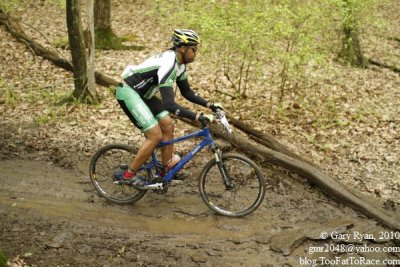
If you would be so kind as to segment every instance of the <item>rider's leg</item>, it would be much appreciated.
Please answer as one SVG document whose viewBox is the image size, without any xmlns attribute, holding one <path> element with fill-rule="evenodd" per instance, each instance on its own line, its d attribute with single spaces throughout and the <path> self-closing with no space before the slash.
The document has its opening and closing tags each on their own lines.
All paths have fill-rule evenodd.
<svg viewBox="0 0 400 267">
<path fill-rule="evenodd" d="M 146 161 L 151 155 L 151 154 L 162 139 L 162 133 L 161 128 L 157 125 L 145 132 L 146 138 L 146 139 L 141 146 L 136 156 L 133 160 L 129 167 L 134 172 L 136 172 Z"/>
<path fill-rule="evenodd" d="M 173 121 L 170 116 L 164 116 L 166 117 L 162 117 L 159 121 L 159 124 L 162 131 L 162 141 L 166 141 L 170 140 L 174 138 L 174 130 L 175 126 Z M 174 161 L 172 154 L 173 156 L 173 145 L 169 145 L 164 147 L 163 147 L 161 151 L 161 155 L 163 164 L 166 165 L 170 162 L 174 165 L 178 162 Z M 188 177 L 188 174 L 186 173 L 182 170 L 179 171 L 179 172 L 174 175 L 173 179 L 176 180 L 183 180 Z M 177 160 L 180 160 L 179 156 Z"/>
<path fill-rule="evenodd" d="M 146 104 L 152 112 L 158 122 L 162 132 L 162 141 L 167 141 L 173 139 L 174 135 L 174 122 L 169 115 L 169 113 L 164 109 L 162 101 L 159 98 L 155 97 L 147 100 L 144 100 Z M 173 150 L 173 145 L 169 145 L 161 148 L 161 160 L 165 165 L 172 158 Z"/>
<path fill-rule="evenodd" d="M 162 141 L 166 141 L 170 140 L 174 138 L 174 122 L 171 118 L 170 116 L 166 116 L 159 120 L 159 125 L 161 129 L 162 133 Z M 161 151 L 162 162 L 166 165 L 169 160 L 171 160 L 173 152 L 173 145 L 169 145 L 164 147 L 163 147 Z"/>
<path fill-rule="evenodd" d="M 136 126 L 146 134 L 146 138 L 139 150 L 138 153 L 131 163 L 128 170 L 123 173 L 123 177 L 127 179 L 134 176 L 134 174 L 140 167 L 150 156 L 153 151 L 162 138 L 162 131 L 157 121 L 149 107 L 135 90 L 126 85 L 117 86 L 116 95 L 118 102 L 125 113 Z"/>
</svg>

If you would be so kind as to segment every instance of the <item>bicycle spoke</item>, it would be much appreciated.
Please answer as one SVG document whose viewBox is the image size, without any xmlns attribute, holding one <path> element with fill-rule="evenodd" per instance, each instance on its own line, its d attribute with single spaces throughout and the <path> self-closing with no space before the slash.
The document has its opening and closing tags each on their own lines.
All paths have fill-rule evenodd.
<svg viewBox="0 0 400 267">
<path fill-rule="evenodd" d="M 265 187 L 263 178 L 260 172 L 252 161 L 242 156 L 231 154 L 227 154 L 223 159 L 224 166 L 223 170 L 230 181 L 227 182 L 233 186 L 226 186 L 219 167 L 215 160 L 208 163 L 204 169 L 199 183 L 201 196 L 205 202 L 210 208 L 223 215 L 232 216 L 244 216 L 249 214 L 255 210 L 260 205 L 264 195 Z"/>
<path fill-rule="evenodd" d="M 131 203 L 140 199 L 145 193 L 145 191 L 139 191 L 128 185 L 120 183 L 114 178 L 117 171 L 123 171 L 122 167 L 127 165 L 132 159 L 136 153 L 136 150 L 126 145 L 113 144 L 102 148 L 93 156 L 90 166 L 90 174 L 91 180 L 95 188 L 99 193 L 101 195 L 112 202 L 121 203 Z"/>
</svg>

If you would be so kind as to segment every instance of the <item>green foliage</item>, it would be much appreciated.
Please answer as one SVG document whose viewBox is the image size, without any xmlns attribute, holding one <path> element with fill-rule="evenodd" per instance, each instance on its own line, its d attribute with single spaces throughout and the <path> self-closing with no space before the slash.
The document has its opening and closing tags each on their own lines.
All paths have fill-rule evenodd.
<svg viewBox="0 0 400 267">
<path fill-rule="evenodd" d="M 340 17 L 342 26 L 349 27 L 354 29 L 359 27 L 363 25 L 366 26 L 375 23 L 374 21 L 375 16 L 374 12 L 378 2 L 377 0 L 330 0 L 335 7 L 336 5 L 336 9 Z"/>
<path fill-rule="evenodd" d="M 163 22 L 175 27 L 188 27 L 196 29 L 201 35 L 203 40 L 202 47 L 212 57 L 217 59 L 215 63 L 222 72 L 232 83 L 236 93 L 240 95 L 246 95 L 248 82 L 256 80 L 263 76 L 263 64 L 272 61 L 278 62 L 280 67 L 281 87 L 285 88 L 289 77 L 301 75 L 300 68 L 311 61 L 319 63 L 324 61 L 327 51 L 318 40 L 326 35 L 326 15 L 324 11 L 325 1 L 294 1 L 290 0 L 280 1 L 251 0 L 223 1 L 211 1 L 206 3 L 202 1 L 185 1 L 184 5 L 181 0 L 175 0 L 170 4 L 162 6 L 158 0 L 154 6 L 155 11 L 159 14 L 169 14 Z M 170 10 L 170 6 L 174 6 L 174 11 Z M 178 21 L 178 25 L 174 24 Z"/>
<path fill-rule="evenodd" d="M 36 117 L 35 120 L 34 120 L 37 125 L 40 126 L 44 125 L 54 120 L 56 116 L 55 113 L 51 112 L 47 113 L 49 114 L 42 114 Z"/>
<path fill-rule="evenodd" d="M 9 266 L 7 264 L 7 259 L 3 252 L 0 250 L 0 267 L 5 267 Z"/>
<path fill-rule="evenodd" d="M 339 53 L 339 58 L 341 62 L 357 67 L 366 67 L 367 62 L 363 54 L 359 36 L 359 31 L 360 25 L 368 25 L 368 19 L 372 18 L 370 16 L 376 5 L 377 0 L 336 0 L 336 3 L 340 12 L 341 21 L 342 43 L 341 50 Z"/>
<path fill-rule="evenodd" d="M 2 10 L 8 13 L 10 13 L 17 9 L 22 3 L 21 4 L 21 0 L 0 0 L 0 10 Z"/>
<path fill-rule="evenodd" d="M 6 88 L 6 89 L 3 95 L 3 100 L 7 106 L 8 105 L 12 106 L 15 105 L 18 101 L 18 96 L 12 88 Z"/>
<path fill-rule="evenodd" d="M 68 49 L 69 47 L 69 42 L 68 37 L 62 37 L 58 39 L 56 39 L 56 40 L 52 42 L 52 45 L 58 48 L 64 49 Z"/>
<path fill-rule="evenodd" d="M 95 32 L 95 42 L 96 48 L 101 49 L 107 50 L 108 49 L 120 50 L 122 47 L 122 42 L 120 38 L 115 34 L 111 28 L 108 28 L 104 29 L 96 29 Z M 85 31 L 85 38 L 87 38 L 86 36 L 88 35 L 87 31 Z"/>
<path fill-rule="evenodd" d="M 25 87 L 21 90 L 10 86 L 3 86 L 7 83 L 0 77 L 0 86 L 3 90 L 0 91 L 0 104 L 11 107 L 11 108 L 23 103 L 33 107 L 41 109 L 40 114 L 31 114 L 34 119 L 34 122 L 39 126 L 55 122 L 60 118 L 65 118 L 65 115 L 70 106 L 64 105 L 60 105 L 58 104 L 71 94 L 62 90 L 58 91 L 52 90 L 52 87 L 47 87 L 45 88 L 40 84 L 32 82 L 30 87 Z M 77 100 L 74 104 L 74 105 L 78 105 Z"/>
<path fill-rule="evenodd" d="M 152 9 L 160 23 L 171 29 L 180 27 L 185 28 L 192 28 L 200 34 L 202 39 L 202 50 L 219 71 L 216 78 L 223 78 L 230 82 L 236 96 L 247 96 L 249 83 L 262 85 L 267 77 L 265 64 L 273 64 L 279 67 L 274 74 L 275 84 L 279 84 L 281 102 L 288 90 L 296 90 L 298 86 L 292 86 L 307 80 L 306 69 L 312 67 L 327 64 L 332 56 L 332 50 L 336 50 L 340 40 L 337 35 L 341 28 L 343 19 L 351 24 L 350 15 L 346 15 L 344 7 L 347 1 L 343 0 L 235 0 L 231 1 L 225 0 L 200 1 L 190 0 L 177 0 L 161 1 L 152 1 Z M 374 7 L 376 0 L 350 0 L 354 15 L 351 18 L 363 23 L 372 17 L 364 15 Z"/>
<path fill-rule="evenodd" d="M 111 86 L 107 88 L 107 92 L 108 91 L 110 95 L 115 95 L 116 93 L 116 87 L 115 86 Z"/>
<path fill-rule="evenodd" d="M 47 2 L 51 4 L 53 4 L 60 7 L 64 9 L 66 8 L 66 1 L 64 0 L 44 0 Z"/>
</svg>

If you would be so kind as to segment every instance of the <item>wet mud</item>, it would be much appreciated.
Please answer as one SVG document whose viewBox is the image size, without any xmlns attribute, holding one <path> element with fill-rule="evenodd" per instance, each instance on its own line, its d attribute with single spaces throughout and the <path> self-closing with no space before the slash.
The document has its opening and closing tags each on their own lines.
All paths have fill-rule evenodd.
<svg viewBox="0 0 400 267">
<path fill-rule="evenodd" d="M 200 171 L 194 163 L 186 169 L 191 175 L 185 181 L 171 185 L 166 195 L 149 193 L 137 203 L 128 205 L 113 204 L 98 196 L 91 184 L 86 169 L 89 161 L 82 161 L 71 169 L 65 169 L 46 162 L 13 159 L 0 161 L 0 247 L 11 260 L 18 256 L 29 266 L 254 266 L 310 266 L 314 263 L 320 266 L 333 266 L 335 258 L 373 259 L 399 259 L 399 253 L 378 252 L 368 253 L 364 250 L 353 253 L 339 250 L 349 245 L 386 248 L 397 246 L 392 238 L 382 239 L 379 235 L 387 230 L 349 208 L 341 205 L 321 194 L 318 190 L 278 172 L 262 169 L 267 178 L 268 190 L 262 206 L 253 214 L 244 218 L 228 218 L 216 215 L 206 207 L 199 196 L 197 180 Z M 375 239 L 367 239 L 367 234 L 373 235 Z M 359 238 L 354 233 L 361 234 L 363 238 Z"/>
</svg>

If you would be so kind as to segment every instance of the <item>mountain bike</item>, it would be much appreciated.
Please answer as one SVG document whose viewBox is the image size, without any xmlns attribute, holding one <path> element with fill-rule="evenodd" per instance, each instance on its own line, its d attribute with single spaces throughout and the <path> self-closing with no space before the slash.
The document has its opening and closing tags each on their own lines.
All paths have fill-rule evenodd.
<svg viewBox="0 0 400 267">
<path fill-rule="evenodd" d="M 242 155 L 231 153 L 223 153 L 215 143 L 207 125 L 203 124 L 201 130 L 167 141 L 159 143 L 149 159 L 137 172 L 138 176 L 145 178 L 145 186 L 139 190 L 128 184 L 117 180 L 115 173 L 127 168 L 132 159 L 137 154 L 138 148 L 123 144 L 111 144 L 100 148 L 92 157 L 89 170 L 91 182 L 98 193 L 109 201 L 121 204 L 133 203 L 142 198 L 147 192 L 166 193 L 175 174 L 180 170 L 199 152 L 206 147 L 210 148 L 214 156 L 203 168 L 199 177 L 198 185 L 201 198 L 209 208 L 218 214 L 231 217 L 241 217 L 251 214 L 261 205 L 265 194 L 265 184 L 263 176 L 258 166 L 250 159 Z M 162 175 L 165 171 L 165 166 L 158 160 L 157 153 L 158 149 L 168 145 L 188 140 L 194 138 L 200 138 L 199 143 L 190 151 L 171 169 Z M 218 110 L 215 114 L 217 123 L 223 127 L 225 131 L 232 133 L 232 130 L 226 118 L 224 111 Z"/>
</svg>

